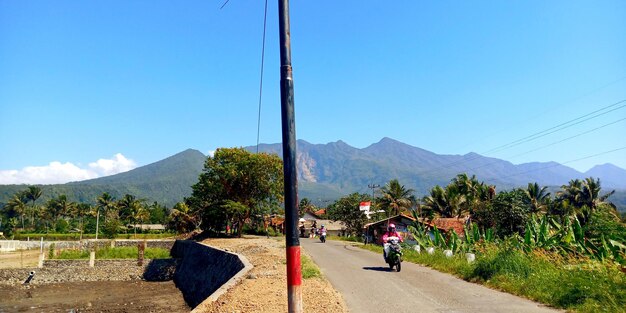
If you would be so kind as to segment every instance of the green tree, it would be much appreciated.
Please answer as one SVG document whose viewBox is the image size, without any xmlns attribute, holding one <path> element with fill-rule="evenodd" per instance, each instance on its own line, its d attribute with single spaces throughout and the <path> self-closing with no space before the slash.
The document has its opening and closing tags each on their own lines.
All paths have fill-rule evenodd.
<svg viewBox="0 0 626 313">
<path fill-rule="evenodd" d="M 193 212 L 197 212 L 202 219 L 201 228 L 216 232 L 222 231 L 227 223 L 236 224 L 237 228 L 237 234 L 241 236 L 244 225 L 257 216 L 261 216 L 269 208 L 283 201 L 283 183 L 282 162 L 278 156 L 264 153 L 254 154 L 249 152 L 242 148 L 219 148 L 212 157 L 208 157 L 205 163 L 203 171 L 200 175 L 197 183 L 192 186 L 192 196 L 185 200 Z"/>
<path fill-rule="evenodd" d="M 402 186 L 396 178 L 388 182 L 381 190 L 382 196 L 376 200 L 379 207 L 386 211 L 387 215 L 392 214 L 397 215 L 404 211 L 408 211 L 416 201 L 413 195 L 414 189 L 407 189 L 403 184 Z"/>
<path fill-rule="evenodd" d="M 444 218 L 458 217 L 462 216 L 466 213 L 468 213 L 466 204 L 466 197 L 458 191 L 455 185 L 448 185 L 445 189 L 437 185 L 431 189 L 429 195 L 422 198 L 422 205 L 421 207 L 425 215 L 432 218 L 436 216 Z"/>
<path fill-rule="evenodd" d="M 120 211 L 120 218 L 128 224 L 132 225 L 135 238 L 136 234 L 137 223 L 149 218 L 149 212 L 145 209 L 143 204 L 143 200 L 139 199 L 132 195 L 126 194 L 123 198 L 118 201 L 116 206 Z"/>
<path fill-rule="evenodd" d="M 27 207 L 25 194 L 23 192 L 19 192 L 14 194 L 12 198 L 5 204 L 6 210 L 12 211 L 21 218 L 22 229 L 26 228 L 25 227 L 24 220 L 24 216 L 27 211 Z"/>
<path fill-rule="evenodd" d="M 85 216 L 89 215 L 93 209 L 91 205 L 87 203 L 79 203 L 74 206 L 72 213 L 73 212 L 74 217 L 79 219 L 80 223 L 80 240 L 82 240 L 82 238 L 84 230 L 84 220 Z"/>
<path fill-rule="evenodd" d="M 334 221 L 340 221 L 345 226 L 348 233 L 353 235 L 361 233 L 366 222 L 367 222 L 367 218 L 364 212 L 359 209 L 360 202 L 366 201 L 370 201 L 370 196 L 367 194 L 354 193 L 341 198 L 327 208 L 327 216 Z"/>
<path fill-rule="evenodd" d="M 299 203 L 299 217 L 303 217 L 306 212 L 312 212 L 316 211 L 317 208 L 316 207 L 309 199 L 305 197 L 306 198 L 301 199 Z"/>
<path fill-rule="evenodd" d="M 27 190 L 24 192 L 26 199 L 28 199 L 31 203 L 30 212 L 31 210 L 31 226 L 35 227 L 35 216 L 37 212 L 38 211 L 36 205 L 35 207 L 35 203 L 42 195 L 42 191 L 40 187 L 34 186 L 29 186 Z"/>
<path fill-rule="evenodd" d="M 524 232 L 526 224 L 530 217 L 530 207 L 525 202 L 525 191 L 521 189 L 516 189 L 511 191 L 498 193 L 492 203 L 493 207 L 492 210 L 496 224 L 496 231 L 499 236 L 504 237 L 516 234 L 522 235 Z"/>
<path fill-rule="evenodd" d="M 59 219 L 66 216 L 69 216 L 76 205 L 77 204 L 69 200 L 66 195 L 60 195 L 56 198 L 49 199 L 46 205 L 47 216 L 50 222 L 58 226 L 58 225 L 63 225 L 55 228 L 67 229 L 64 225 L 68 222 L 63 223 L 59 223 Z"/>
<path fill-rule="evenodd" d="M 194 216 L 189 207 L 185 203 L 179 202 L 172 209 L 172 211 L 169 216 L 167 224 L 169 229 L 175 230 L 178 233 L 187 233 L 192 231 L 196 229 L 198 225 L 197 226 L 198 217 Z"/>
<path fill-rule="evenodd" d="M 537 182 L 533 183 L 529 183 L 526 189 L 524 190 L 526 197 L 525 201 L 530 207 L 530 212 L 534 213 L 547 212 L 550 200 L 550 192 L 547 192 L 547 187 L 545 186 L 540 188 Z"/>
</svg>

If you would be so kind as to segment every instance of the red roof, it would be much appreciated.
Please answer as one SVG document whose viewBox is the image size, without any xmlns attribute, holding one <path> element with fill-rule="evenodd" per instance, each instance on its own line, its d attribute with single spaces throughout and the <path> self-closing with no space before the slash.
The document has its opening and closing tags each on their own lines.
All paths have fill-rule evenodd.
<svg viewBox="0 0 626 313">
<path fill-rule="evenodd" d="M 325 215 L 326 213 L 326 209 L 321 209 L 319 210 L 314 212 L 313 214 L 317 216 Z"/>
<path fill-rule="evenodd" d="M 464 227 L 467 221 L 467 218 L 436 218 L 431 222 L 431 226 L 433 223 L 437 228 L 441 230 L 448 231 L 451 229 L 455 231 L 457 235 L 464 236 Z"/>
</svg>

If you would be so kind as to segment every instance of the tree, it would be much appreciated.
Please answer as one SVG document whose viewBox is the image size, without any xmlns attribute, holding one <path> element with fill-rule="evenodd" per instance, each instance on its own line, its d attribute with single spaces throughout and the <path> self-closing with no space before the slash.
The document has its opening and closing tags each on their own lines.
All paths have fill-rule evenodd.
<svg viewBox="0 0 626 313">
<path fill-rule="evenodd" d="M 388 214 L 392 212 L 396 215 L 400 214 L 404 210 L 409 210 L 415 201 L 414 200 L 414 196 L 411 194 L 415 191 L 412 189 L 408 189 L 403 185 L 401 185 L 397 179 L 393 179 L 386 184 L 381 190 L 382 195 L 377 200 L 379 207 L 384 209 Z"/>
<path fill-rule="evenodd" d="M 436 216 L 446 218 L 459 217 L 467 213 L 467 206 L 465 206 L 466 200 L 465 195 L 461 195 L 455 185 L 448 185 L 445 189 L 437 185 L 432 188 L 429 195 L 422 198 L 422 209 L 427 216 L 434 217 Z"/>
<path fill-rule="evenodd" d="M 92 210 L 92 206 L 90 204 L 86 203 L 79 203 L 75 205 L 73 209 L 73 213 L 74 217 L 78 217 L 80 221 L 80 240 L 82 240 L 82 236 L 84 231 L 84 217 L 89 214 Z"/>
<path fill-rule="evenodd" d="M 537 182 L 533 183 L 528 183 L 527 189 L 524 190 L 526 197 L 526 201 L 530 208 L 530 212 L 533 213 L 545 212 L 547 211 L 550 198 L 550 194 L 547 190 L 546 186 L 540 188 Z"/>
<path fill-rule="evenodd" d="M 193 212 L 197 212 L 202 220 L 201 227 L 205 230 L 216 232 L 223 230 L 227 223 L 236 224 L 238 236 L 241 236 L 244 225 L 271 207 L 276 206 L 283 200 L 283 183 L 282 160 L 277 156 L 264 153 L 254 154 L 249 152 L 242 148 L 219 148 L 212 157 L 208 157 L 205 163 L 203 171 L 200 175 L 197 183 L 192 186 L 192 195 L 185 200 Z"/>
<path fill-rule="evenodd" d="M 306 197 L 302 199 L 301 199 L 299 203 L 299 217 L 303 217 L 306 212 L 313 212 L 316 210 L 316 206 L 307 198 Z"/>
<path fill-rule="evenodd" d="M 58 222 L 59 218 L 69 215 L 70 213 L 77 204 L 68 200 L 66 195 L 60 195 L 56 198 L 50 199 L 47 203 L 46 207 L 48 212 L 49 219 L 54 223 Z"/>
<path fill-rule="evenodd" d="M 36 212 L 35 202 L 41 197 L 42 193 L 42 189 L 36 186 L 29 186 L 27 190 L 24 193 L 27 200 L 31 201 L 31 226 L 33 226 L 34 228 L 35 223 L 34 223 Z"/>
<path fill-rule="evenodd" d="M 530 216 L 530 207 L 524 203 L 525 197 L 525 192 L 521 189 L 517 189 L 507 192 L 502 192 L 498 193 L 492 203 L 493 207 L 492 211 L 494 215 L 494 219 L 496 223 L 496 231 L 499 236 L 504 237 L 509 236 L 516 233 L 522 235 L 524 232 L 526 224 Z"/>
<path fill-rule="evenodd" d="M 185 203 L 179 202 L 173 208 L 168 218 L 168 228 L 174 230 L 178 233 L 187 233 L 192 231 L 196 229 L 198 225 L 197 224 L 198 218 L 193 215 L 189 207 Z"/>
<path fill-rule="evenodd" d="M 366 194 L 353 193 L 338 200 L 327 208 L 327 214 L 330 219 L 334 221 L 340 221 L 345 226 L 348 233 L 353 234 L 361 234 L 363 227 L 367 220 L 365 213 L 359 209 L 360 202 L 366 201 L 370 201 L 370 196 Z"/>
<path fill-rule="evenodd" d="M 5 204 L 6 209 L 15 212 L 15 214 L 20 216 L 21 218 L 22 229 L 24 229 L 25 228 L 24 223 L 24 216 L 26 213 L 27 209 L 26 198 L 24 193 L 23 192 L 19 192 L 15 194 L 14 194 L 12 198 Z"/>
<path fill-rule="evenodd" d="M 111 212 L 111 208 L 115 207 L 115 199 L 110 195 L 106 192 L 103 193 L 103 194 L 96 199 L 96 239 L 98 238 L 99 228 L 99 221 L 100 211 L 103 210 L 105 219 L 104 218 L 104 223 L 106 223 L 106 217 L 110 210 Z"/>
<path fill-rule="evenodd" d="M 567 210 L 567 212 L 573 211 L 577 216 L 582 226 L 585 226 L 589 221 L 591 216 L 597 211 L 599 207 L 609 208 L 611 214 L 617 217 L 616 206 L 607 200 L 610 196 L 614 194 L 614 190 L 601 196 L 601 186 L 600 179 L 596 179 L 590 177 L 583 180 L 576 179 L 571 181 L 566 185 L 561 186 L 562 190 L 557 193 L 557 205 L 561 207 L 567 207 L 571 206 L 573 210 Z"/>
<path fill-rule="evenodd" d="M 116 206 L 120 211 L 120 217 L 122 220 L 132 224 L 135 238 L 136 236 L 136 229 L 137 223 L 142 221 L 149 217 L 149 212 L 144 208 L 143 204 L 143 200 L 137 199 L 134 195 L 126 194 L 123 198 L 118 201 Z"/>
</svg>

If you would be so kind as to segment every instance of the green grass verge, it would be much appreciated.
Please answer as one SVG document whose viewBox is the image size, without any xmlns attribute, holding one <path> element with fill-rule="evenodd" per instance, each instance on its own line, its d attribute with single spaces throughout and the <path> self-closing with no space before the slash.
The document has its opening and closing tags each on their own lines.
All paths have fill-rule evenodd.
<svg viewBox="0 0 626 313">
<path fill-rule="evenodd" d="M 477 255 L 476 261 L 470 265 L 465 259 L 464 255 L 457 255 L 451 258 L 445 257 L 440 250 L 432 255 L 425 253 L 418 254 L 415 250 L 405 249 L 403 259 L 410 262 L 424 265 L 440 271 L 450 273 L 465 280 L 480 283 L 513 294 L 524 297 L 556 307 L 576 312 L 626 312 L 626 275 L 613 265 L 585 259 L 569 259 L 538 251 L 527 255 L 521 251 L 494 246 L 485 246 Z M 373 245 L 361 245 L 362 248 L 378 253 L 382 253 L 382 247 Z"/>
<path fill-rule="evenodd" d="M 136 259 L 138 255 L 138 247 L 121 247 L 109 248 L 107 247 L 96 251 L 96 259 Z M 90 252 L 85 250 L 63 250 L 53 259 L 89 259 Z M 169 250 L 161 248 L 146 248 L 144 254 L 144 259 L 160 259 L 171 258 Z"/>
<path fill-rule="evenodd" d="M 321 272 L 317 265 L 307 256 L 303 254 L 302 253 L 301 258 L 302 277 L 305 279 L 313 278 L 317 278 L 321 277 Z"/>
</svg>

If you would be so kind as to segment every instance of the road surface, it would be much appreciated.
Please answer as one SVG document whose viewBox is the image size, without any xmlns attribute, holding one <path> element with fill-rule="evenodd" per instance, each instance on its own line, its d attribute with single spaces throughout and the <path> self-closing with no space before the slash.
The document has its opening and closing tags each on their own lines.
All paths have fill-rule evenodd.
<svg viewBox="0 0 626 313">
<path fill-rule="evenodd" d="M 350 312 L 491 312 L 557 312 L 557 311 L 526 299 L 490 289 L 480 285 L 467 282 L 450 275 L 408 262 L 403 262 L 401 272 L 390 271 L 382 256 L 341 241 L 328 241 L 324 244 L 317 239 L 302 238 L 300 242 L 305 251 L 310 255 L 331 283 L 343 296 Z"/>
</svg>

